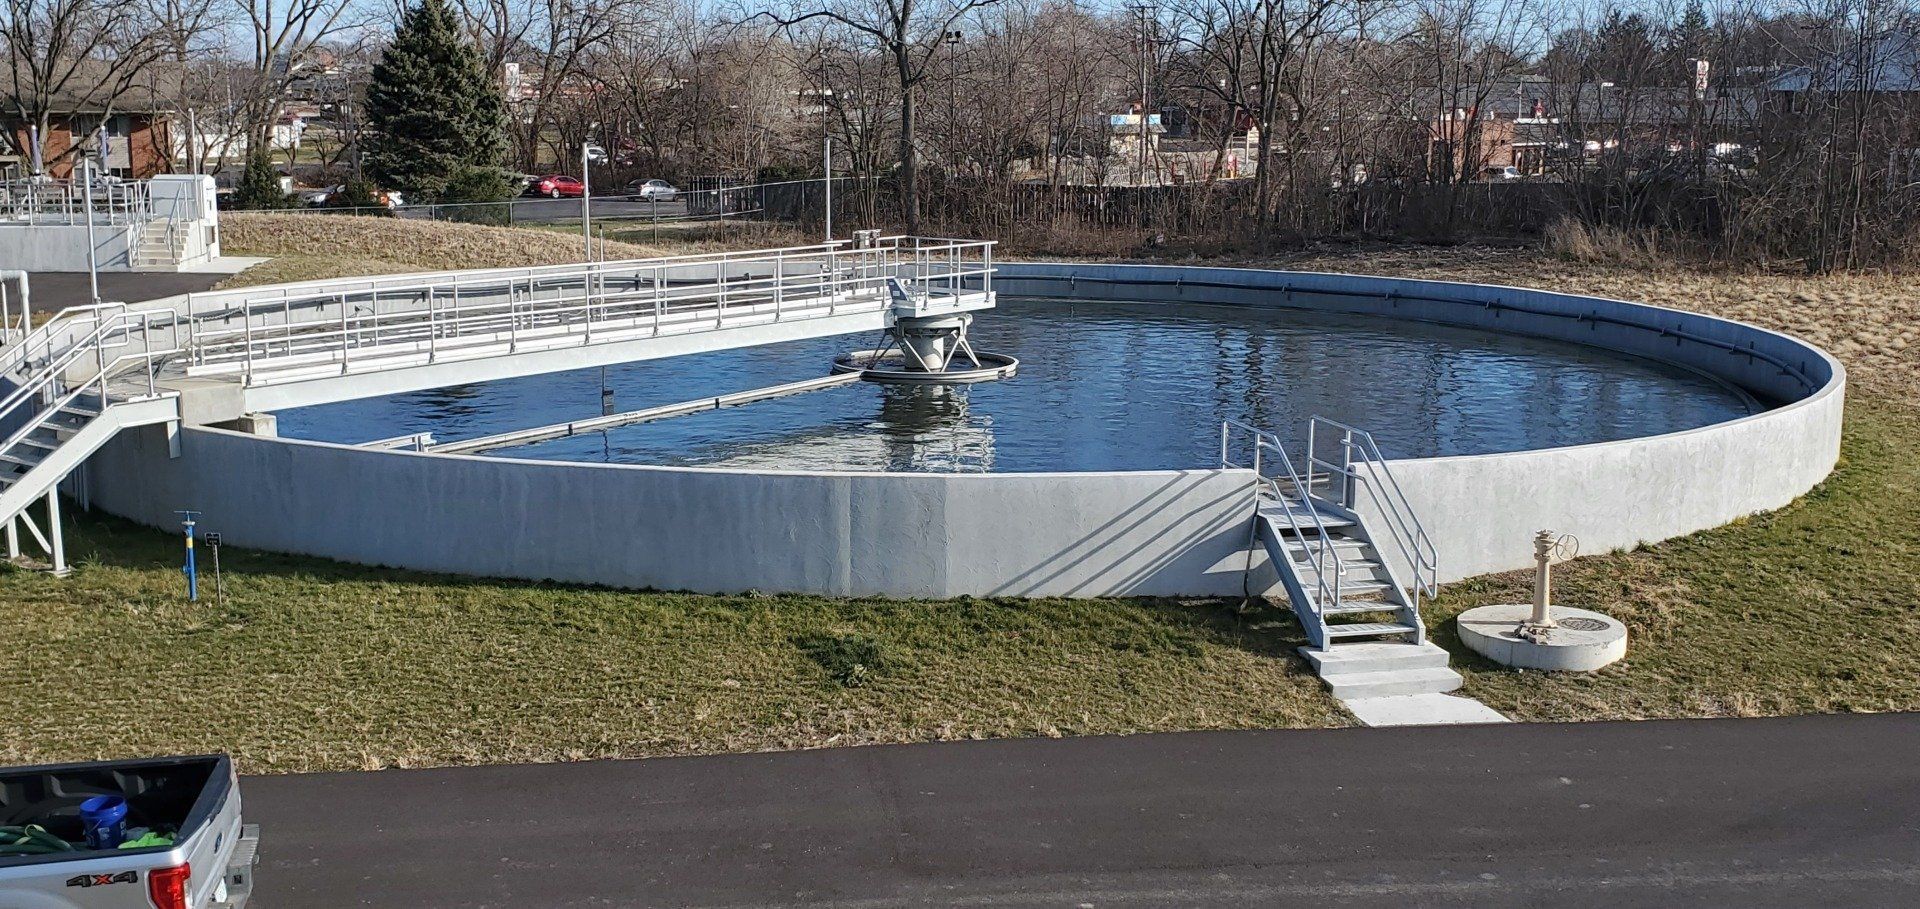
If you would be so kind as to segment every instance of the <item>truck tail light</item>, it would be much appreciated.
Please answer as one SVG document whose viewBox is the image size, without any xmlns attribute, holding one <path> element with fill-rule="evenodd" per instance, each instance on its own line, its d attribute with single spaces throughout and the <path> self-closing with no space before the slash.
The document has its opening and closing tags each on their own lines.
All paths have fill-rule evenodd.
<svg viewBox="0 0 1920 909">
<path fill-rule="evenodd" d="M 177 866 L 153 869 L 148 874 L 148 891 L 150 900 L 155 909 L 188 909 L 187 891 L 191 870 L 189 863 L 183 863 Z"/>
</svg>

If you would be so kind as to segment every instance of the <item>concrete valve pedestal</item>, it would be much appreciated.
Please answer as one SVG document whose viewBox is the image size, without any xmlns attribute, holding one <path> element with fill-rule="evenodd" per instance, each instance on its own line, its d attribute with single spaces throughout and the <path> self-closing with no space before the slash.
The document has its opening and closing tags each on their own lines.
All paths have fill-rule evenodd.
<svg viewBox="0 0 1920 909">
<path fill-rule="evenodd" d="M 1534 601 L 1529 604 L 1497 604 L 1469 609 L 1456 617 L 1457 631 L 1467 647 L 1495 662 L 1518 668 L 1554 671 L 1594 671 L 1625 657 L 1628 631 L 1620 621 L 1594 611 L 1552 605 L 1550 562 L 1570 557 L 1577 551 L 1577 541 L 1541 530 L 1535 537 L 1536 577 Z"/>
</svg>

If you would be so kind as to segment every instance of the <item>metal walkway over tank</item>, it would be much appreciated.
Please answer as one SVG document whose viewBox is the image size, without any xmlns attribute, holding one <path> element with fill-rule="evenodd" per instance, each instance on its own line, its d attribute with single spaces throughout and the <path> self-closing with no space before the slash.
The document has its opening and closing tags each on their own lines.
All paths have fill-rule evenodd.
<svg viewBox="0 0 1920 909">
<path fill-rule="evenodd" d="M 993 307 L 992 242 L 914 237 L 881 237 L 778 249 L 526 268 L 456 271 L 319 281 L 191 294 L 138 309 L 115 303 L 67 310 L 0 350 L 0 374 L 7 384 L 0 405 L 0 505 L 9 557 L 19 557 L 22 530 L 47 553 L 56 572 L 66 570 L 57 489 L 94 452 L 130 425 L 219 423 L 257 412 L 565 370 L 889 328 L 900 320 L 936 318 Z"/>
</svg>

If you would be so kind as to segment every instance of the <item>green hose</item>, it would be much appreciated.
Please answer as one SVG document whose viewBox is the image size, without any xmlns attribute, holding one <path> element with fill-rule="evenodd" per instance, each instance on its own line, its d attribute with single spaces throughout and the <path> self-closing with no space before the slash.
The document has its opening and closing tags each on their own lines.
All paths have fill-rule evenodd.
<svg viewBox="0 0 1920 909">
<path fill-rule="evenodd" d="M 75 845 L 50 833 L 38 825 L 0 826 L 0 856 L 35 855 L 74 851 Z"/>
</svg>

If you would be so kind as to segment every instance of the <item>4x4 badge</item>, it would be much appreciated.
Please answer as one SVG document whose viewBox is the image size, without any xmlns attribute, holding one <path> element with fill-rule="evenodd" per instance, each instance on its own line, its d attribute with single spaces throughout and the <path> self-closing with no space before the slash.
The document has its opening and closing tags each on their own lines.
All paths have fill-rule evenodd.
<svg viewBox="0 0 1920 909">
<path fill-rule="evenodd" d="M 133 883 L 139 879 L 136 871 L 125 871 L 117 874 L 94 874 L 74 876 L 66 881 L 66 887 L 88 887 L 119 883 Z"/>
</svg>

